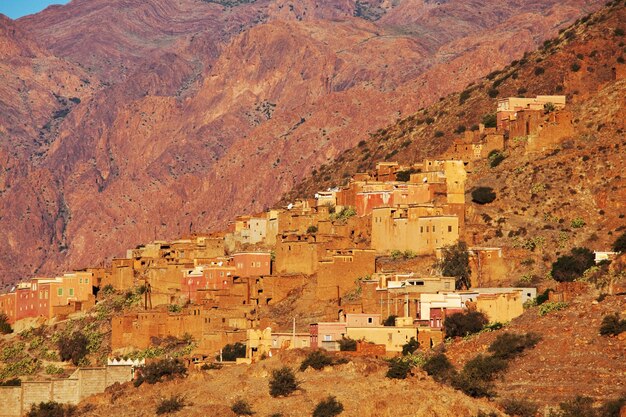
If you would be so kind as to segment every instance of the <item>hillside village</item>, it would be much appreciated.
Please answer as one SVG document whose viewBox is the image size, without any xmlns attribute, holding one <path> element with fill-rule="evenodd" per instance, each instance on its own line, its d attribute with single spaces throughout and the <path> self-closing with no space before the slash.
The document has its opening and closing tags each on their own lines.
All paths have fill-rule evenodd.
<svg viewBox="0 0 626 417">
<path fill-rule="evenodd" d="M 513 146 L 524 146 L 527 152 L 544 152 L 572 132 L 565 96 L 539 96 L 532 98 L 513 97 L 500 100 L 492 120 L 462 134 L 439 160 L 427 160 L 406 166 L 395 162 L 378 162 L 375 171 L 354 175 L 345 186 L 319 191 L 313 199 L 298 200 L 285 207 L 235 218 L 226 232 L 187 236 L 171 242 L 156 241 L 128 250 L 125 257 L 113 259 L 110 266 L 89 268 L 52 278 L 36 278 L 18 284 L 12 291 L 0 295 L 0 309 L 17 328 L 24 318 L 56 319 L 93 308 L 102 289 L 122 292 L 142 288 L 144 310 L 128 312 L 112 318 L 111 350 L 112 356 L 149 348 L 155 338 L 191 336 L 196 343 L 193 354 L 197 358 L 212 358 L 226 345 L 241 342 L 247 346 L 246 361 L 253 361 L 278 349 L 315 346 L 337 351 L 343 337 L 381 345 L 381 352 L 397 353 L 413 337 L 423 346 L 435 346 L 443 341 L 442 325 L 447 315 L 469 309 L 483 312 L 491 323 L 505 323 L 520 315 L 537 295 L 537 288 L 502 287 L 512 280 L 507 276 L 507 251 L 499 247 L 474 246 L 465 232 L 468 189 L 464 186 L 476 160 L 490 159 Z M 279 323 L 271 309 L 305 284 L 312 288 L 313 303 L 328 305 L 321 316 L 304 318 L 290 326 L 291 316 Z M 467 240 L 471 275 L 468 281 L 442 275 L 440 265 L 445 249 Z M 376 263 L 381 257 L 397 261 L 396 265 Z M 382 324 L 389 317 L 396 317 L 394 328 Z M 598 261 L 613 253 L 597 253 Z"/>
</svg>

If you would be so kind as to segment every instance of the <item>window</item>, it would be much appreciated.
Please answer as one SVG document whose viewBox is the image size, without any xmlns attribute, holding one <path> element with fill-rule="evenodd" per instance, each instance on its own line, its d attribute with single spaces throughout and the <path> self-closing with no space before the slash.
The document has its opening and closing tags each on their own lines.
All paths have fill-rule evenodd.
<svg viewBox="0 0 626 417">
<path fill-rule="evenodd" d="M 86 284 L 89 284 L 89 278 L 86 278 L 85 281 Z"/>
<path fill-rule="evenodd" d="M 80 285 L 81 284 L 83 283 L 83 279 L 81 277 L 79 280 Z"/>
<path fill-rule="evenodd" d="M 63 288 L 58 288 L 57 292 L 58 296 L 63 296 Z"/>
<path fill-rule="evenodd" d="M 452 232 L 452 226 L 448 226 L 448 231 L 449 233 Z"/>
<path fill-rule="evenodd" d="M 433 224 L 432 229 L 432 231 L 435 232 L 435 227 Z"/>
<path fill-rule="evenodd" d="M 373 319 L 371 317 L 369 318 L 368 319 L 368 323 L 373 323 Z"/>
<path fill-rule="evenodd" d="M 332 341 L 332 335 L 324 335 L 324 339 L 322 340 L 327 341 Z"/>
<path fill-rule="evenodd" d="M 423 226 L 420 226 L 420 233 L 423 233 L 424 229 L 423 231 Z"/>
<path fill-rule="evenodd" d="M 75 289 L 71 288 L 69 290 L 69 296 L 74 296 L 74 290 Z"/>
</svg>

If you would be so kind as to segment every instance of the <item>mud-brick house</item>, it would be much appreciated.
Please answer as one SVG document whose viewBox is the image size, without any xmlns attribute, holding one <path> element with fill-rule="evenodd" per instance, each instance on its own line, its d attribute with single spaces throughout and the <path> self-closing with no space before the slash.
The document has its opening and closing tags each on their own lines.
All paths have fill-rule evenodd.
<svg viewBox="0 0 626 417">
<path fill-rule="evenodd" d="M 402 352 L 402 347 L 414 337 L 417 341 L 418 333 L 418 329 L 413 327 L 372 326 L 358 327 L 352 327 L 348 326 L 346 330 L 347 337 L 356 340 L 362 340 L 379 345 L 384 345 L 386 352 L 394 352 L 392 353 Z"/>
<path fill-rule="evenodd" d="M 514 292 L 502 293 L 483 293 L 478 296 L 476 300 L 476 309 L 486 315 L 490 323 L 498 322 L 505 323 L 521 315 L 524 311 L 522 299 L 522 293 L 519 291 L 512 291 Z"/>
<path fill-rule="evenodd" d="M 236 275 L 242 277 L 247 277 L 271 275 L 271 253 L 267 252 L 239 252 L 232 255 Z"/>
<path fill-rule="evenodd" d="M 17 306 L 16 298 L 16 294 L 15 292 L 5 293 L 0 294 L 0 314 L 6 314 L 9 323 L 14 323 L 16 320 L 16 304 Z"/>
<path fill-rule="evenodd" d="M 322 348 L 331 351 L 339 351 L 339 341 L 346 336 L 346 328 L 347 326 L 345 322 L 320 322 L 311 324 L 310 327 L 311 348 Z"/>
<path fill-rule="evenodd" d="M 510 97 L 498 100 L 496 116 L 497 120 L 497 131 L 500 132 L 509 130 L 512 121 L 516 120 L 520 111 L 543 111 L 545 106 L 549 104 L 553 105 L 556 110 L 560 110 L 564 108 L 566 104 L 566 96 L 560 95 L 540 95 L 533 98 L 514 97 Z"/>
<path fill-rule="evenodd" d="M 319 261 L 317 269 L 317 284 L 316 288 L 318 298 L 323 299 L 333 299 L 355 289 L 357 280 L 367 278 L 375 272 L 376 251 L 368 249 L 339 249 L 337 250 L 327 250 Z"/>
<path fill-rule="evenodd" d="M 387 253 L 394 250 L 405 251 L 409 250 L 421 255 L 434 254 L 436 249 L 445 246 L 455 244 L 459 237 L 459 217 L 455 215 L 427 214 L 429 212 L 439 213 L 443 210 L 432 207 L 415 206 L 406 208 L 379 208 L 373 210 L 372 219 L 372 248 L 381 253 Z"/>
</svg>

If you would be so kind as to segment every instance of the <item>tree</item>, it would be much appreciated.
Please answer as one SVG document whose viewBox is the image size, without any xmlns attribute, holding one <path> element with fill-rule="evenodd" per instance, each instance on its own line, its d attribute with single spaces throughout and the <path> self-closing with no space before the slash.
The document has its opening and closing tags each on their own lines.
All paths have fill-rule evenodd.
<svg viewBox="0 0 626 417">
<path fill-rule="evenodd" d="M 313 412 L 312 417 L 334 417 L 342 413 L 344 409 L 343 405 L 333 396 L 330 396 L 325 399 L 319 402 Z"/>
<path fill-rule="evenodd" d="M 435 355 L 428 358 L 422 367 L 424 371 L 425 371 L 437 381 L 440 382 L 446 382 L 450 380 L 455 374 L 455 370 L 452 364 L 444 353 L 440 353 Z"/>
<path fill-rule="evenodd" d="M 3 313 L 0 313 L 0 334 L 9 334 L 13 332 L 13 330 L 10 325 L 8 321 L 9 319 L 7 315 Z"/>
<path fill-rule="evenodd" d="M 88 353 L 88 347 L 89 341 L 85 335 L 81 331 L 76 331 L 70 336 L 61 336 L 58 341 L 57 345 L 59 349 L 60 357 L 62 361 L 71 361 L 73 365 L 78 366 L 81 361 L 85 358 Z"/>
<path fill-rule="evenodd" d="M 316 370 L 320 370 L 328 366 L 333 365 L 333 359 L 327 354 L 320 350 L 315 350 L 307 355 L 307 356 L 301 364 L 300 371 L 303 371 L 310 367 Z"/>
<path fill-rule="evenodd" d="M 505 155 L 499 150 L 492 150 L 488 155 L 488 159 L 490 167 L 494 168 L 498 166 L 505 158 Z"/>
<path fill-rule="evenodd" d="M 30 411 L 26 415 L 26 417 L 69 417 L 74 415 L 76 410 L 76 406 L 70 405 L 65 405 L 52 401 L 47 402 L 42 402 L 38 404 L 32 404 Z"/>
<path fill-rule="evenodd" d="M 570 255 L 564 255 L 560 257 L 553 263 L 551 272 L 554 279 L 559 282 L 572 282 L 577 278 L 581 277 L 586 270 L 595 265 L 595 255 L 591 250 L 582 247 L 572 248 Z"/>
<path fill-rule="evenodd" d="M 270 394 L 272 397 L 287 396 L 299 388 L 298 382 L 292 369 L 286 366 L 272 371 L 272 376 L 269 383 L 270 390 Z"/>
<path fill-rule="evenodd" d="M 489 347 L 488 349 L 494 357 L 501 359 L 510 359 L 522 353 L 525 349 L 534 347 L 540 341 L 540 336 L 533 333 L 520 334 L 508 333 L 504 333 L 499 335 Z"/>
<path fill-rule="evenodd" d="M 488 323 L 488 319 L 483 313 L 476 311 L 468 311 L 466 312 L 455 313 L 445 318 L 443 325 L 446 337 L 463 337 L 480 331 Z"/>
<path fill-rule="evenodd" d="M 356 351 L 357 349 L 357 341 L 350 338 L 343 337 L 342 339 L 338 341 L 340 347 L 340 351 Z"/>
<path fill-rule="evenodd" d="M 615 240 L 612 247 L 613 251 L 618 252 L 626 252 L 626 232 L 625 232 Z"/>
<path fill-rule="evenodd" d="M 394 358 L 389 361 L 389 367 L 385 377 L 395 379 L 406 379 L 411 369 L 411 365 L 408 361 L 404 361 L 400 358 Z"/>
<path fill-rule="evenodd" d="M 471 269 L 469 265 L 469 253 L 467 249 L 467 244 L 460 240 L 457 244 L 444 247 L 442 253 L 442 259 L 439 264 L 443 276 L 454 277 L 456 278 L 456 289 L 468 289 L 471 285 L 470 279 L 471 273 Z"/>
<path fill-rule="evenodd" d="M 397 315 L 390 315 L 384 320 L 383 325 L 389 327 L 394 327 L 395 325 L 395 321 L 397 317 Z"/>
<path fill-rule="evenodd" d="M 495 128 L 497 125 L 497 117 L 496 113 L 488 113 L 483 116 L 482 120 L 482 124 L 487 128 Z"/>
<path fill-rule="evenodd" d="M 411 337 L 409 341 L 405 344 L 403 345 L 402 350 L 402 355 L 404 356 L 410 354 L 411 354 L 416 351 L 419 347 L 419 342 L 414 338 L 416 337 Z"/>
<path fill-rule="evenodd" d="M 481 205 L 488 204 L 492 202 L 496 199 L 496 194 L 492 187 L 478 187 L 471 191 L 472 201 Z"/>
<path fill-rule="evenodd" d="M 254 413 L 250 405 L 247 401 L 243 400 L 238 400 L 231 406 L 231 410 L 238 416 L 245 415 L 253 415 Z"/>
<path fill-rule="evenodd" d="M 230 362 L 236 361 L 237 358 L 246 358 L 246 345 L 237 341 L 236 343 L 232 344 L 227 344 L 222 350 L 222 360 Z M 217 358 L 219 359 L 219 354 Z"/>
<path fill-rule="evenodd" d="M 616 336 L 621 333 L 626 331 L 626 320 L 620 320 L 619 313 L 605 315 L 601 324 L 600 330 L 600 334 L 604 336 L 609 336 L 607 335 Z"/>
<path fill-rule="evenodd" d="M 168 398 L 165 398 L 160 401 L 156 409 L 156 413 L 157 415 L 174 413 L 181 410 L 186 404 L 183 396 L 175 394 Z"/>
<path fill-rule="evenodd" d="M 187 370 L 183 363 L 177 359 L 163 359 L 157 362 L 150 363 L 138 369 L 138 376 L 133 384 L 137 387 L 146 382 L 149 384 L 154 384 L 165 379 L 170 380 L 178 376 L 186 376 Z"/>
</svg>

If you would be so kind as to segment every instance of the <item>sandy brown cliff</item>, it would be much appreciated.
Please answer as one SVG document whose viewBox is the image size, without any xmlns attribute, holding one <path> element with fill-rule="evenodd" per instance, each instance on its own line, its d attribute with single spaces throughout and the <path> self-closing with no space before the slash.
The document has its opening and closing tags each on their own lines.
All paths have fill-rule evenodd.
<svg viewBox="0 0 626 417">
<path fill-rule="evenodd" d="M 0 260 L 5 280 L 91 265 L 140 242 L 223 226 L 234 215 L 268 208 L 313 169 L 332 160 L 373 131 L 411 113 L 521 55 L 600 2 L 511 2 L 494 12 L 492 6 L 458 1 L 436 3 L 406 0 L 376 17 L 357 9 L 354 2 L 313 2 L 263 1 L 232 7 L 188 0 L 175 3 L 155 0 L 140 2 L 77 0 L 64 7 L 55 7 L 12 24 L 23 28 L 55 55 L 79 65 L 92 79 L 90 98 L 49 119 L 56 123 L 36 161 L 30 154 L 19 157 L 25 172 L 14 176 L 0 198 L 0 226 L 9 243 Z M 19 133 L 22 141 L 33 142 L 36 131 Z M 16 86 L 3 94 L 9 101 L 19 95 Z"/>
</svg>

